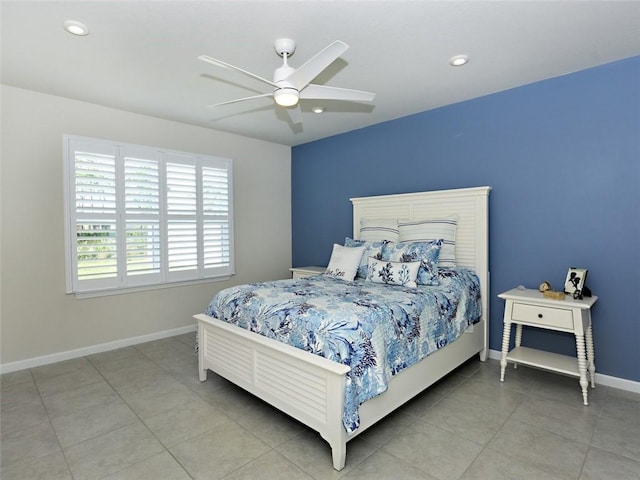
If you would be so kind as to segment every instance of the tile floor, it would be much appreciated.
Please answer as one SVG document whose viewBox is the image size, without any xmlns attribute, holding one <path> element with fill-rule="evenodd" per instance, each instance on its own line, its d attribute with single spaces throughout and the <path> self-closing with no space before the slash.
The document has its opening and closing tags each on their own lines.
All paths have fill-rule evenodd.
<svg viewBox="0 0 640 480">
<path fill-rule="evenodd" d="M 342 472 L 333 471 L 329 447 L 317 434 L 212 373 L 204 384 L 198 381 L 193 333 L 121 349 L 1 376 L 1 479 L 14 479 L 154 479 L 368 479 L 581 479 L 640 479 L 640 395 L 601 386 L 590 392 L 590 406 L 583 407 L 577 380 L 527 368 L 509 369 L 504 383 L 499 383 L 499 363 L 493 359 L 484 364 L 474 359 L 348 444 L 347 465 Z"/>
</svg>

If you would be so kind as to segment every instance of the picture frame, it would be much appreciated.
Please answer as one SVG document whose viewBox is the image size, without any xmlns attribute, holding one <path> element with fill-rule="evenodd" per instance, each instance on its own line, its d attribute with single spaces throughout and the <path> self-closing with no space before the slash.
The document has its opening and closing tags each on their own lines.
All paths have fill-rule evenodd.
<svg viewBox="0 0 640 480">
<path fill-rule="evenodd" d="M 577 299 L 582 298 L 588 271 L 587 269 L 580 268 L 570 267 L 567 274 L 564 285 L 564 292 L 572 296 Z"/>
</svg>

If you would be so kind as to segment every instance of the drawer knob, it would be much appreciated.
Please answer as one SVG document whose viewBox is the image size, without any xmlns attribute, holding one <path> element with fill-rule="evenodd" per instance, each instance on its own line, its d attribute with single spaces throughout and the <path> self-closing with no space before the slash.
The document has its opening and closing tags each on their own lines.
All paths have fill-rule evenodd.
<svg viewBox="0 0 640 480">
<path fill-rule="evenodd" d="M 539 317 L 537 318 L 541 318 L 539 319 L 543 318 L 543 314 L 539 313 L 537 316 Z"/>
</svg>

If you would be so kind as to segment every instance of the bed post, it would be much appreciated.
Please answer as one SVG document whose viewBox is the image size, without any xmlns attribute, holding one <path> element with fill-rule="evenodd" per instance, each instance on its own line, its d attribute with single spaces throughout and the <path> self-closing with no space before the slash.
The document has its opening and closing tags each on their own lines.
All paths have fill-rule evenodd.
<svg viewBox="0 0 640 480">
<path fill-rule="evenodd" d="M 198 319 L 198 366 L 199 380 L 203 382 L 207 380 L 207 368 L 204 367 L 204 357 L 206 345 L 205 330 L 203 327 L 203 323 Z"/>
</svg>

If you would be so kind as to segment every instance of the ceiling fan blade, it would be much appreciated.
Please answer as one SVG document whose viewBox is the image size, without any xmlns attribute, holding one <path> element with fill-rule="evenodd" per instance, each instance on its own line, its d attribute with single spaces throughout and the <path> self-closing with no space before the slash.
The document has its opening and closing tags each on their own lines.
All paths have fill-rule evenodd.
<svg viewBox="0 0 640 480">
<path fill-rule="evenodd" d="M 254 95 L 256 96 L 245 97 L 228 101 L 218 103 L 210 105 L 206 108 L 211 108 L 235 103 L 264 97 L 270 97 L 274 95 L 271 93 L 264 93 L 266 94 Z"/>
<path fill-rule="evenodd" d="M 202 55 L 198 57 L 198 59 L 216 66 L 235 70 L 256 79 L 275 87 L 279 87 L 275 83 L 258 75 L 252 73 L 235 66 L 227 63 L 220 60 L 215 59 L 206 55 Z"/>
<path fill-rule="evenodd" d="M 296 89 L 301 90 L 305 87 L 316 77 L 348 49 L 348 45 L 341 41 L 337 40 L 322 50 L 306 62 L 285 79 L 288 82 Z"/>
<path fill-rule="evenodd" d="M 294 107 L 284 107 L 282 108 L 286 111 L 289 116 L 290 120 L 295 124 L 301 124 L 302 122 L 302 114 L 299 103 Z"/>
<path fill-rule="evenodd" d="M 320 99 L 349 101 L 358 102 L 370 102 L 375 98 L 376 94 L 371 92 L 334 87 L 314 84 L 310 84 L 300 92 L 299 99 L 311 99 L 320 100 Z"/>
</svg>

